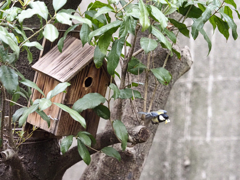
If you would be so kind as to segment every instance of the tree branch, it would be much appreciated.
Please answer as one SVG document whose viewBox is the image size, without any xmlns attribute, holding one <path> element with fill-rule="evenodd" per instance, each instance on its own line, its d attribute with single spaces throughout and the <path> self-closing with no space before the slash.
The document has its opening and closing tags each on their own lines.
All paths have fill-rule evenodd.
<svg viewBox="0 0 240 180">
<path fill-rule="evenodd" d="M 57 172 L 51 172 L 56 174 L 54 178 L 54 180 L 58 180 L 63 175 L 66 170 L 74 164 L 82 160 L 78 152 L 78 150 L 77 146 L 76 146 L 72 148 L 58 159 L 58 161 L 53 165 L 52 166 L 53 169 L 57 170 Z M 144 126 L 137 126 L 128 130 L 129 136 L 128 142 L 129 142 L 135 145 L 136 144 L 146 142 L 147 140 L 150 136 L 150 131 Z M 108 130 L 108 131 L 98 134 L 96 138 L 96 144 L 92 146 L 95 150 L 100 150 L 105 147 L 119 143 L 119 142 L 116 136 L 112 130 Z M 96 153 L 96 151 L 91 149 L 89 149 L 90 154 L 92 154 Z M 58 168 L 55 167 L 57 166 Z"/>
</svg>

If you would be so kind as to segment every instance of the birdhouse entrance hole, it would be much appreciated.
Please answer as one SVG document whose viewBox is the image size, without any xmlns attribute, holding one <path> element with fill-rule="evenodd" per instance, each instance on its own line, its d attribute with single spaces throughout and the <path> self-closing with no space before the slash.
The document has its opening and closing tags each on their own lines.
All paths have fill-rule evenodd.
<svg viewBox="0 0 240 180">
<path fill-rule="evenodd" d="M 91 86 L 92 84 L 93 78 L 91 77 L 86 77 L 84 83 L 84 85 L 86 88 Z"/>
</svg>

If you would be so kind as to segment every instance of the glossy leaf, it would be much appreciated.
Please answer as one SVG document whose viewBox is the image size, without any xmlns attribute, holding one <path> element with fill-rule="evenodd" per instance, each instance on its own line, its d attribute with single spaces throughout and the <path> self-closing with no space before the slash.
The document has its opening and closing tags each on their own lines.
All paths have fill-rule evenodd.
<svg viewBox="0 0 240 180">
<path fill-rule="evenodd" d="M 212 45 L 211 41 L 206 33 L 202 28 L 200 31 L 200 32 L 203 36 L 206 41 L 207 41 L 209 50 L 208 53 L 209 54 L 211 50 L 212 46 Z"/>
<path fill-rule="evenodd" d="M 69 114 L 73 119 L 77 121 L 85 128 L 86 128 L 86 122 L 84 118 L 76 111 L 73 109 L 72 109 L 65 105 L 58 103 L 53 103 L 63 110 L 68 113 L 69 113 Z"/>
<path fill-rule="evenodd" d="M 177 40 L 176 35 L 171 31 L 170 31 L 166 28 L 165 27 L 164 32 L 173 43 L 175 44 Z"/>
<path fill-rule="evenodd" d="M 185 6 L 184 5 L 180 7 L 178 11 L 178 12 L 184 16 L 188 15 L 186 16 L 189 18 L 199 18 L 202 14 L 202 10 L 193 5 Z"/>
<path fill-rule="evenodd" d="M 107 31 L 113 28 L 120 26 L 122 22 L 118 20 L 117 20 L 113 22 L 101 27 L 102 28 L 96 29 L 98 30 L 92 31 L 89 35 L 89 40 L 91 40 L 94 36 L 98 36 L 103 34 Z"/>
<path fill-rule="evenodd" d="M 53 0 L 53 5 L 55 12 L 59 10 L 61 8 L 66 4 L 67 0 Z"/>
<path fill-rule="evenodd" d="M 127 34 L 130 33 L 134 35 L 135 35 L 135 30 L 137 21 L 132 18 L 131 16 L 127 16 L 124 20 L 120 27 L 119 31 L 119 35 L 120 39 L 122 37 L 126 37 Z"/>
<path fill-rule="evenodd" d="M 17 17 L 19 22 L 22 23 L 24 19 L 30 18 L 31 17 L 36 14 L 38 13 L 34 10 L 32 9 L 28 9 L 26 10 L 21 11 L 21 13 L 17 16 L 19 17 Z"/>
<path fill-rule="evenodd" d="M 72 25 L 72 21 L 70 20 L 70 16 L 66 13 L 62 12 L 58 12 L 60 13 L 57 13 L 56 17 L 57 21 L 61 23 L 62 24 L 66 24 L 70 26 Z"/>
<path fill-rule="evenodd" d="M 117 137 L 122 141 L 121 144 L 123 152 L 125 150 L 127 146 L 128 134 L 127 130 L 125 126 L 121 121 L 117 120 L 116 119 L 113 123 L 113 127 Z"/>
<path fill-rule="evenodd" d="M 100 105 L 96 107 L 93 109 L 99 117 L 100 117 L 107 120 L 108 119 L 110 118 L 110 113 L 109 109 L 105 106 L 101 104 Z"/>
<path fill-rule="evenodd" d="M 22 117 L 22 115 L 27 108 L 28 107 L 25 107 L 21 108 L 15 111 L 15 113 L 13 115 L 12 120 L 14 124 L 20 117 L 21 115 Z"/>
<path fill-rule="evenodd" d="M 89 26 L 87 24 L 83 23 L 80 31 L 80 37 L 82 44 L 83 47 L 88 41 L 88 36 L 91 31 L 90 30 Z"/>
<path fill-rule="evenodd" d="M 146 7 L 145 6 L 145 2 L 144 4 L 143 0 L 139 0 L 139 6 L 140 14 L 139 21 L 142 26 L 142 31 L 144 31 L 150 27 L 150 23 L 149 14 Z"/>
<path fill-rule="evenodd" d="M 85 18 L 83 18 L 79 16 L 70 15 L 71 18 L 76 20 L 80 22 L 81 23 L 85 23 L 86 24 L 91 28 L 92 27 L 92 23 L 89 19 Z"/>
<path fill-rule="evenodd" d="M 170 75 L 169 71 L 164 68 L 160 67 L 162 68 L 159 68 L 151 69 L 152 72 L 159 82 L 164 85 L 168 85 L 172 78 L 171 73 Z"/>
<path fill-rule="evenodd" d="M 153 26 L 152 27 L 152 34 L 157 37 L 160 42 L 163 43 L 170 51 L 172 49 L 172 45 L 171 44 L 159 30 Z"/>
<path fill-rule="evenodd" d="M 119 152 L 112 147 L 105 147 L 102 149 L 100 150 L 107 155 L 115 158 L 119 161 L 121 160 L 121 156 L 120 156 Z"/>
<path fill-rule="evenodd" d="M 55 87 L 51 92 L 51 95 L 47 95 L 47 99 L 50 99 L 60 93 L 64 92 L 68 86 L 72 85 L 71 84 L 67 82 L 62 82 L 64 83 L 60 83 L 56 86 Z"/>
<path fill-rule="evenodd" d="M 214 22 L 215 22 L 218 29 L 221 34 L 223 34 L 226 39 L 230 38 L 229 37 L 229 27 L 227 23 L 220 18 L 216 16 L 212 16 L 214 17 Z"/>
<path fill-rule="evenodd" d="M 190 36 L 189 35 L 189 31 L 186 25 L 177 21 L 173 19 L 170 19 L 169 17 L 170 22 L 177 28 L 178 28 L 179 31 L 185 36 L 189 38 Z"/>
<path fill-rule="evenodd" d="M 30 5 L 30 6 L 36 13 L 37 14 L 46 20 L 48 19 L 48 11 L 47 7 L 44 2 L 38 1 L 33 1 L 35 2 L 31 2 Z"/>
<path fill-rule="evenodd" d="M 59 34 L 58 30 L 57 29 L 54 25 L 50 24 L 47 24 L 45 28 L 44 29 L 43 34 L 45 38 L 52 42 L 58 38 Z"/>
<path fill-rule="evenodd" d="M 93 19 L 95 19 L 99 16 L 103 14 L 105 14 L 113 11 L 115 10 L 111 7 L 112 8 L 105 6 L 103 7 L 99 9 L 98 9 L 97 13 L 93 16 Z"/>
<path fill-rule="evenodd" d="M 96 140 L 93 135 L 86 131 L 79 131 L 83 134 L 85 134 L 90 137 L 90 138 L 92 142 L 92 144 L 96 144 Z"/>
<path fill-rule="evenodd" d="M 112 89 L 114 93 L 112 97 L 114 98 L 114 100 L 118 98 L 120 94 L 120 90 L 118 88 L 115 84 L 111 83 L 109 86 L 110 89 Z"/>
<path fill-rule="evenodd" d="M 85 145 L 90 146 L 91 146 L 91 140 L 89 136 L 87 134 L 83 133 L 80 131 L 77 135 L 78 137 Z"/>
<path fill-rule="evenodd" d="M 236 9 L 237 9 L 237 6 L 235 2 L 233 1 L 235 0 L 225 0 L 224 2 L 231 5 Z"/>
<path fill-rule="evenodd" d="M 128 88 L 124 89 L 121 89 L 120 92 L 119 98 L 124 99 L 134 99 L 139 98 L 137 99 L 142 99 L 141 94 L 139 91 L 130 89 Z"/>
<path fill-rule="evenodd" d="M 32 113 L 37 110 L 39 105 L 37 104 L 35 104 L 26 109 L 22 115 L 19 120 L 19 127 L 20 127 L 26 122 L 28 115 Z"/>
<path fill-rule="evenodd" d="M 231 17 L 230 17 L 224 13 L 222 12 L 219 13 L 223 16 L 223 17 L 227 23 L 228 25 L 232 30 L 232 35 L 235 41 L 238 37 L 237 30 L 237 26 Z"/>
<path fill-rule="evenodd" d="M 44 50 L 43 49 L 42 45 L 35 41 L 33 42 L 27 42 L 22 45 L 24 46 L 31 47 L 35 47 L 40 50 Z"/>
<path fill-rule="evenodd" d="M 37 90 L 45 97 L 45 96 L 41 89 L 33 82 L 29 80 L 25 79 L 23 80 L 22 80 L 19 82 L 31 88 L 33 88 Z"/>
<path fill-rule="evenodd" d="M 128 72 L 129 72 L 135 75 L 141 74 L 146 68 L 146 66 L 139 61 L 141 60 L 136 59 L 138 58 L 132 57 L 133 58 L 129 61 L 128 66 Z"/>
<path fill-rule="evenodd" d="M 17 90 L 18 84 L 18 76 L 16 72 L 11 68 L 7 66 L 3 65 L 0 68 L 0 80 L 4 87 L 8 92 L 12 94 L 13 92 Z"/>
<path fill-rule="evenodd" d="M 96 68 L 100 68 L 102 66 L 105 55 L 105 54 L 102 53 L 98 46 L 97 45 L 94 51 L 94 61 Z"/>
<path fill-rule="evenodd" d="M 148 53 L 154 50 L 158 45 L 158 44 L 155 40 L 144 37 L 142 37 L 140 41 L 140 44 L 142 48 L 145 52 L 146 53 Z"/>
<path fill-rule="evenodd" d="M 69 149 L 72 144 L 73 140 L 73 135 L 69 135 L 69 136 L 64 137 L 66 138 L 61 139 L 60 148 L 60 149 L 63 155 L 64 154 L 69 150 Z"/>
<path fill-rule="evenodd" d="M 229 17 L 233 19 L 232 10 L 227 6 L 225 6 L 224 9 L 224 13 L 229 16 Z"/>
<path fill-rule="evenodd" d="M 168 18 L 162 13 L 159 9 L 152 5 L 150 5 L 151 9 L 151 14 L 160 24 L 162 28 L 163 29 L 167 27 Z"/>
<path fill-rule="evenodd" d="M 78 150 L 79 154 L 83 160 L 87 165 L 89 165 L 91 161 L 91 158 L 89 152 L 87 148 L 83 143 L 84 142 L 80 142 L 82 141 L 78 139 L 77 142 L 78 146 Z"/>
<path fill-rule="evenodd" d="M 104 97 L 101 95 L 97 93 L 89 93 L 87 94 L 80 99 L 75 102 L 72 108 L 76 111 L 80 113 L 84 110 L 88 109 L 92 109 L 99 105 L 100 104 L 105 102 L 106 101 L 105 97 Z"/>
<path fill-rule="evenodd" d="M 46 109 L 52 105 L 52 102 L 48 99 L 43 98 L 41 99 L 40 99 L 39 103 L 39 107 L 40 111 L 42 111 Z"/>
<path fill-rule="evenodd" d="M 37 112 L 41 117 L 41 118 L 47 122 L 48 126 L 49 129 L 50 125 L 50 117 L 48 117 L 44 111 L 42 111 L 36 110 L 36 114 Z"/>
<path fill-rule="evenodd" d="M 123 37 L 119 39 L 118 39 L 113 42 L 112 48 L 107 57 L 108 62 L 107 65 L 107 70 L 110 75 L 114 75 L 115 70 L 118 65 L 120 56 L 122 51 L 123 46 L 125 41 L 125 38 Z"/>
</svg>

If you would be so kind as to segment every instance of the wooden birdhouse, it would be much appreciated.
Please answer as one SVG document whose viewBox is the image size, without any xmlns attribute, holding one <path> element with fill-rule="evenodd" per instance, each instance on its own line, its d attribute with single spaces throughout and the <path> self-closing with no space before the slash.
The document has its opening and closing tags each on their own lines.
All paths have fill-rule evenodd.
<svg viewBox="0 0 240 180">
<path fill-rule="evenodd" d="M 65 41 L 62 53 L 58 50 L 57 45 L 53 48 L 41 58 L 32 66 L 34 70 L 36 70 L 34 81 L 42 91 L 46 94 L 56 86 L 59 82 L 68 82 L 72 85 L 67 88 L 67 93 L 61 93 L 51 99 L 54 102 L 64 104 L 71 108 L 74 103 L 88 93 L 92 93 L 96 92 L 105 97 L 106 89 L 110 82 L 110 76 L 107 72 L 105 64 L 97 70 L 93 61 L 94 51 L 94 47 L 87 44 L 83 47 L 81 41 L 75 37 L 68 36 Z M 50 128 L 48 128 L 47 122 L 44 120 L 35 112 L 29 115 L 27 122 L 40 128 L 52 133 L 57 136 L 76 135 L 81 130 L 87 131 L 94 135 L 95 135 L 98 127 L 99 117 L 91 110 L 85 110 L 80 114 L 85 118 L 87 126 L 85 130 L 80 124 L 80 123 L 72 119 L 69 114 L 62 110 L 57 106 L 53 104 L 53 105 L 43 111 L 51 118 Z M 36 90 L 33 90 L 32 100 L 43 98 L 43 95 Z"/>
</svg>

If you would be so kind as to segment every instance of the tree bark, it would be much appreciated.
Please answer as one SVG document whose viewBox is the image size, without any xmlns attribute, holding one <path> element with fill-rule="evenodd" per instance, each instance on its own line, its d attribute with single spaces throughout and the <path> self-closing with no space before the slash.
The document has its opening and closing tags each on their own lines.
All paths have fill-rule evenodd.
<svg viewBox="0 0 240 180">
<path fill-rule="evenodd" d="M 116 159 L 110 157 L 104 156 L 99 153 L 95 154 L 92 158 L 91 164 L 87 167 L 84 173 L 81 178 L 81 180 L 98 180 L 102 179 L 106 180 L 121 179 L 139 179 L 146 159 L 150 150 L 152 143 L 154 137 L 157 130 L 158 125 L 149 124 L 150 137 L 146 143 L 141 144 L 137 144 L 136 146 L 127 148 L 126 152 L 122 152 L 119 145 L 115 146 L 121 154 L 122 159 L 119 163 Z M 182 57 L 180 61 L 175 55 L 173 57 L 169 57 L 166 68 L 172 75 L 172 79 L 169 85 L 165 86 L 161 85 L 158 86 L 153 103 L 152 110 L 164 109 L 169 94 L 174 84 L 183 74 L 189 70 L 192 64 L 192 61 L 189 49 L 186 46 L 181 52 Z M 129 100 L 125 100 L 123 104 L 122 121 L 126 126 L 128 128 L 139 125 L 139 120 L 138 122 L 136 118 L 136 114 L 134 114 Z M 168 51 L 161 48 L 157 48 L 154 52 L 152 56 L 153 58 L 151 64 L 152 68 L 162 67 L 166 58 Z M 155 85 L 154 75 L 150 75 L 149 78 L 148 93 L 147 104 L 149 104 Z M 133 82 L 144 82 L 145 76 L 143 72 L 140 77 L 136 76 L 130 76 Z M 142 111 L 143 105 L 143 100 L 135 100 L 135 105 L 138 110 L 138 112 Z M 144 87 L 138 87 L 137 90 L 144 94 Z M 138 44 L 136 48 L 137 50 L 140 49 L 139 41 L 141 37 L 140 35 L 138 38 Z M 117 109 L 112 108 L 111 114 L 116 114 Z M 147 59 L 145 55 L 142 60 L 145 65 L 147 60 Z M 111 128 L 108 124 L 104 129 L 107 130 Z M 164 124 L 159 124 L 160 126 L 164 126 Z M 171 113 L 169 116 L 171 117 Z"/>
</svg>

